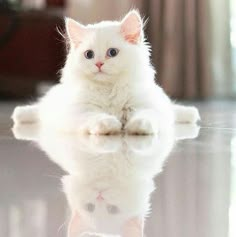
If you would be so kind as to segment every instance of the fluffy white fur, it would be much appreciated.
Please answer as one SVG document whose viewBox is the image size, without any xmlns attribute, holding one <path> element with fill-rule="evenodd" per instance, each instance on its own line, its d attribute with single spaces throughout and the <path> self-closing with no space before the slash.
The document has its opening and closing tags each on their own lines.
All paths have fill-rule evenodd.
<svg viewBox="0 0 236 237">
<path fill-rule="evenodd" d="M 164 163 L 174 144 L 177 139 L 192 138 L 198 136 L 198 127 L 188 125 L 177 126 L 175 130 L 171 129 L 157 137 L 153 136 L 81 136 L 63 135 L 59 133 L 51 132 L 32 125 L 20 125 L 13 130 L 15 136 L 20 139 L 34 140 L 42 150 L 46 152 L 51 160 L 57 164 L 69 174 L 62 178 L 63 188 L 67 197 L 72 213 L 71 220 L 68 229 L 68 237 L 77 237 L 84 233 L 86 237 L 94 236 L 95 232 L 99 236 L 113 237 L 119 235 L 123 237 L 142 237 L 144 224 L 145 219 L 150 212 L 150 195 L 154 189 L 153 177 L 161 172 Z M 109 214 L 106 208 L 107 204 L 112 204 L 119 208 L 118 214 Z M 91 213 L 86 210 L 86 203 L 91 203 L 96 206 L 95 211 Z M 103 192 L 104 201 L 97 201 L 96 198 L 100 190 L 107 190 Z"/>
<path fill-rule="evenodd" d="M 175 122 L 194 123 L 199 119 L 199 114 L 196 108 L 179 106 L 174 105 L 163 91 L 154 81 L 155 71 L 151 65 L 150 58 L 150 48 L 145 41 L 143 31 L 143 22 L 138 12 L 134 10 L 127 14 L 123 20 L 119 22 L 104 21 L 97 24 L 84 26 L 67 17 L 66 22 L 66 29 L 70 44 L 70 48 L 65 65 L 62 71 L 62 75 L 60 83 L 52 88 L 38 103 L 33 105 L 16 107 L 12 116 L 15 124 L 24 123 L 37 122 L 38 121 L 43 124 L 63 131 L 96 134 L 108 134 L 119 133 L 123 130 L 130 134 L 150 134 L 157 133 L 161 127 L 166 127 Z M 119 52 L 116 57 L 109 57 L 105 54 L 109 48 L 116 48 Z M 84 52 L 89 49 L 93 50 L 95 54 L 94 58 L 90 59 L 85 58 Z M 104 63 L 100 72 L 96 65 L 97 61 Z"/>
</svg>

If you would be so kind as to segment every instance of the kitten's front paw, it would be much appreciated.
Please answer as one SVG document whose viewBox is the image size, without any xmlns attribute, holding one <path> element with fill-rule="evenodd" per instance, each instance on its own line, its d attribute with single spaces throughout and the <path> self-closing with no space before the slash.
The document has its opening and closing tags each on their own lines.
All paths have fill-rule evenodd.
<svg viewBox="0 0 236 237">
<path fill-rule="evenodd" d="M 150 120 L 142 118 L 134 118 L 129 121 L 126 126 L 125 129 L 126 130 L 128 134 L 133 135 L 148 135 L 153 134 L 158 132 L 158 129 L 154 127 Z"/>
<path fill-rule="evenodd" d="M 90 129 L 89 128 L 89 133 L 95 135 L 107 135 L 120 133 L 122 125 L 120 121 L 114 117 L 109 117 L 101 119 L 100 119 L 94 123 Z"/>
</svg>

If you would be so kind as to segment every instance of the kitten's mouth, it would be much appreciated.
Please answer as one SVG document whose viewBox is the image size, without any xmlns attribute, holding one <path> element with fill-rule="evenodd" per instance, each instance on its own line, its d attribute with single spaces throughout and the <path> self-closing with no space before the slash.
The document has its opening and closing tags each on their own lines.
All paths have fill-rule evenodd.
<svg viewBox="0 0 236 237">
<path fill-rule="evenodd" d="M 104 74 L 106 75 L 109 74 L 103 71 L 98 71 L 93 74 L 98 75 L 103 75 Z"/>
</svg>

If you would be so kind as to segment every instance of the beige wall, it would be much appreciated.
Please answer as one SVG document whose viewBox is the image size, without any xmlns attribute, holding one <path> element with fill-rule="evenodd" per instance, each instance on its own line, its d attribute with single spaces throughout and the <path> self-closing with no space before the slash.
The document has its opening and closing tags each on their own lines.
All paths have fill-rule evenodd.
<svg viewBox="0 0 236 237">
<path fill-rule="evenodd" d="M 106 20 L 114 20 L 119 19 L 127 12 L 132 8 L 139 8 L 141 5 L 141 0 L 68 0 L 67 2 L 67 6 L 66 15 L 71 17 L 85 24 L 92 23 L 97 21 Z"/>
<path fill-rule="evenodd" d="M 210 7 L 211 31 L 210 45 L 211 45 L 210 51 L 211 49 L 211 67 L 213 75 L 214 84 L 214 91 L 213 89 L 215 95 L 220 96 L 229 95 L 232 88 L 232 72 L 231 63 L 230 38 L 229 40 L 230 32 L 230 24 L 229 26 L 230 10 L 229 1 L 223 0 L 209 0 Z"/>
</svg>

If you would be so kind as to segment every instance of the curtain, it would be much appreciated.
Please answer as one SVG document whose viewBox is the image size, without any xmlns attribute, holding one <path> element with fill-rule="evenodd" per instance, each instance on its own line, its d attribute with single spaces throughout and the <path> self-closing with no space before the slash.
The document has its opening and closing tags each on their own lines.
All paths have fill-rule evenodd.
<svg viewBox="0 0 236 237">
<path fill-rule="evenodd" d="M 157 82 L 162 85 L 167 93 L 174 98 L 197 98 L 208 97 L 212 92 L 212 80 L 211 73 L 209 40 L 210 36 L 209 25 L 210 21 L 209 14 L 209 1 L 203 0 L 143 0 L 142 5 L 142 12 L 149 17 L 149 21 L 147 27 L 148 40 L 152 43 L 152 51 L 153 62 L 157 70 Z"/>
</svg>

